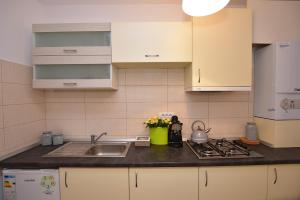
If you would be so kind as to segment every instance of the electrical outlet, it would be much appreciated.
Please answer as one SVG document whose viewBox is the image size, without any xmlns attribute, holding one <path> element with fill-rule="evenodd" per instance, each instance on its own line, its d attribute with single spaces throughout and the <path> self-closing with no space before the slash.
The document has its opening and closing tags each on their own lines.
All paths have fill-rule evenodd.
<svg viewBox="0 0 300 200">
<path fill-rule="evenodd" d="M 170 118 L 174 115 L 176 114 L 173 112 L 161 112 L 160 114 L 159 112 L 159 117 L 162 118 Z"/>
</svg>

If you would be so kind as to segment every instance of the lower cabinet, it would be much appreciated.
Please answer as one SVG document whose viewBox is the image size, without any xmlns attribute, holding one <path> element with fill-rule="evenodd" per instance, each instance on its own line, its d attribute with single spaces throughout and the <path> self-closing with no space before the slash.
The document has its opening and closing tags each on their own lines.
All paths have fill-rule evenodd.
<svg viewBox="0 0 300 200">
<path fill-rule="evenodd" d="M 263 166 L 247 166 L 213 167 L 199 167 L 199 200 L 215 200 L 219 199 L 226 200 L 266 200 L 267 196 L 267 166 L 261 165 Z"/>
<path fill-rule="evenodd" d="M 168 200 L 166 199 L 175 200 L 198 200 L 198 168 L 130 168 L 129 172 L 130 186 L 130 200 Z"/>
<path fill-rule="evenodd" d="M 300 198 L 300 164 L 289 164 L 287 165 L 272 165 L 268 166 L 268 200 L 299 200 Z"/>
<path fill-rule="evenodd" d="M 60 184 L 61 200 L 101 200 L 99 199 L 108 200 L 129 200 L 128 175 L 128 168 L 60 168 Z"/>
</svg>

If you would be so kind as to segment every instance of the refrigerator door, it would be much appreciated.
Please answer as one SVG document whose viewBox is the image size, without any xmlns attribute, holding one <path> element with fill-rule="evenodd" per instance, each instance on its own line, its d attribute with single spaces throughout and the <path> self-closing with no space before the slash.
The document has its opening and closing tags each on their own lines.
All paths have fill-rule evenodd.
<svg viewBox="0 0 300 200">
<path fill-rule="evenodd" d="M 3 174 L 4 180 L 4 200 L 60 200 L 59 185 L 59 176 L 57 170 L 4 170 Z"/>
</svg>

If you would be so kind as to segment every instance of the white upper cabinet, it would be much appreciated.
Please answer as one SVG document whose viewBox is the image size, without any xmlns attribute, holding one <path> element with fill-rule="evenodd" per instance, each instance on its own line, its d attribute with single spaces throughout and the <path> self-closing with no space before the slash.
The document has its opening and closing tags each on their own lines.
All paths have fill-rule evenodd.
<svg viewBox="0 0 300 200">
<path fill-rule="evenodd" d="M 34 40 L 34 47 L 32 53 L 34 55 L 94 55 L 111 56 L 110 28 L 110 24 L 101 23 L 97 24 L 33 24 Z"/>
<path fill-rule="evenodd" d="M 251 90 L 252 72 L 252 30 L 251 11 L 243 8 L 227 8 L 213 15 L 202 17 L 193 17 L 193 62 L 192 66 L 186 68 L 186 90 L 191 91 L 247 91 Z"/>
<path fill-rule="evenodd" d="M 117 69 L 111 65 L 111 39 L 110 24 L 104 23 L 99 23 L 95 24 L 39 24 L 33 25 L 34 39 L 34 43 L 32 53 L 32 60 L 34 65 L 33 84 L 33 88 L 46 89 L 116 89 L 117 85 Z"/>
<path fill-rule="evenodd" d="M 160 62 L 167 63 L 187 63 L 192 62 L 192 24 L 189 22 L 126 22 L 112 23 L 112 63 L 156 63 Z"/>
</svg>

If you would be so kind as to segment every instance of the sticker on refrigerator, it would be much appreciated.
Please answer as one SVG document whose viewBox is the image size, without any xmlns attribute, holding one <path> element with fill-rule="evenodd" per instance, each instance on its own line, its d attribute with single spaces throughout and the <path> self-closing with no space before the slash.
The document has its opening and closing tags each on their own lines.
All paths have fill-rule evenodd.
<svg viewBox="0 0 300 200">
<path fill-rule="evenodd" d="M 16 198 L 16 176 L 12 175 L 5 175 L 4 178 L 3 182 L 4 194 L 4 200 L 15 200 Z"/>
<path fill-rule="evenodd" d="M 42 176 L 41 181 L 41 183 L 40 184 L 43 189 L 43 193 L 48 195 L 52 195 L 54 191 L 54 187 L 56 184 L 54 176 Z"/>
</svg>

